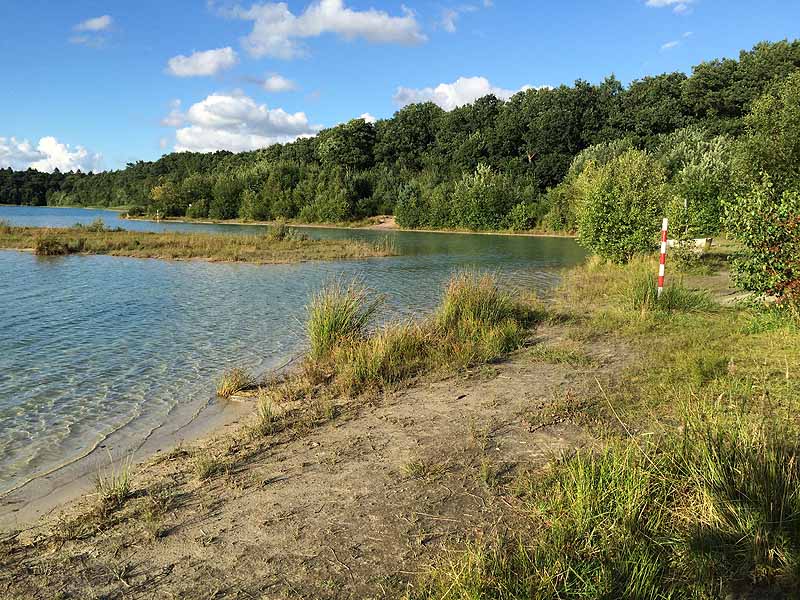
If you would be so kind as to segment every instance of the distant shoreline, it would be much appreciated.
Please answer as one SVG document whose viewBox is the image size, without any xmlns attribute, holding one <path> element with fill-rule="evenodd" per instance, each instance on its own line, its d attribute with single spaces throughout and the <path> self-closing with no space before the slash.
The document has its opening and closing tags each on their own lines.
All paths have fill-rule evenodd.
<svg viewBox="0 0 800 600">
<path fill-rule="evenodd" d="M 494 235 L 514 237 L 543 237 L 576 239 L 577 235 L 572 233 L 544 232 L 479 231 L 447 229 L 415 229 L 403 228 L 393 224 L 388 226 L 374 223 L 358 224 L 334 223 L 336 224 L 307 223 L 288 221 L 243 221 L 238 219 L 224 220 L 195 219 L 184 217 L 169 217 L 161 219 L 156 219 L 149 217 L 137 217 L 121 216 L 123 220 L 150 222 L 157 223 L 170 223 L 220 225 L 265 226 L 287 225 L 292 227 L 307 228 L 353 230 L 361 230 L 395 232 L 476 235 Z"/>
</svg>

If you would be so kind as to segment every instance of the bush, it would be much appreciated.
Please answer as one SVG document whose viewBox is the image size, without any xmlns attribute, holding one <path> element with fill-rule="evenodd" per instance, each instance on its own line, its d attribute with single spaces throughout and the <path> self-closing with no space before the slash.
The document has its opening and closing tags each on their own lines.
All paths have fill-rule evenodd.
<svg viewBox="0 0 800 600">
<path fill-rule="evenodd" d="M 726 208 L 726 223 L 729 233 L 744 246 L 744 251 L 734 260 L 734 277 L 737 284 L 755 292 L 774 295 L 789 302 L 796 309 L 800 301 L 800 73 L 790 77 L 756 102 L 751 113 L 746 119 L 747 133 L 741 143 L 738 172 L 743 190 Z"/>
<path fill-rule="evenodd" d="M 765 294 L 772 294 L 788 302 L 795 307 L 800 306 L 800 188 L 777 193 L 769 177 L 765 175 L 761 185 L 755 185 L 747 195 L 736 199 L 728 208 L 726 219 L 731 234 L 744 245 L 744 251 L 734 258 L 733 265 L 735 282 L 746 289 Z"/>
<path fill-rule="evenodd" d="M 53 256 L 66 255 L 70 253 L 68 245 L 62 242 L 55 236 L 49 234 L 45 234 L 37 239 L 35 247 L 35 254 L 41 256 Z"/>
<path fill-rule="evenodd" d="M 706 237 L 717 234 L 721 229 L 723 213 L 723 202 L 733 196 L 733 189 L 731 181 L 733 141 L 724 136 L 708 139 L 705 131 L 695 126 L 678 131 L 666 137 L 658 151 L 660 162 L 666 167 L 670 180 L 670 191 L 672 197 L 667 206 L 667 215 L 670 220 L 670 230 L 675 232 L 674 237 L 683 238 Z"/>
<path fill-rule="evenodd" d="M 454 213 L 451 220 L 459 227 L 475 230 L 493 230 L 502 228 L 506 216 L 519 201 L 516 195 L 516 191 L 505 174 L 493 172 L 488 166 L 480 164 L 474 174 L 465 174 L 460 181 L 456 184 L 453 192 L 452 203 Z"/>
<path fill-rule="evenodd" d="M 644 151 L 630 150 L 603 166 L 589 165 L 577 180 L 583 195 L 578 207 L 578 231 L 580 243 L 598 255 L 618 263 L 628 262 L 635 254 L 654 250 L 666 196 L 666 175 L 663 167 Z"/>
</svg>

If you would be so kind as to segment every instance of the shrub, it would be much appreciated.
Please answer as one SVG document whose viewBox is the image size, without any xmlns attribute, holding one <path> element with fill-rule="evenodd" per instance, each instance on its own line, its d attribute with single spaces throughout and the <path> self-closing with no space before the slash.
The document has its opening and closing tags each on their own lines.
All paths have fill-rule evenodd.
<svg viewBox="0 0 800 600">
<path fill-rule="evenodd" d="M 55 256 L 70 254 L 70 249 L 67 244 L 60 241 L 56 236 L 49 234 L 45 234 L 36 239 L 35 254 L 41 256 Z"/>
<path fill-rule="evenodd" d="M 505 174 L 494 172 L 488 165 L 480 164 L 475 172 L 465 174 L 455 187 L 452 199 L 453 211 L 452 220 L 457 226 L 474 230 L 481 230 L 500 229 L 506 216 L 519 201 L 514 188 Z"/>
<path fill-rule="evenodd" d="M 539 219 L 539 208 L 534 204 L 526 202 L 520 202 L 514 206 L 505 219 L 505 223 L 508 229 L 518 232 L 523 231 L 529 231 L 537 226 Z"/>
<path fill-rule="evenodd" d="M 731 169 L 733 141 L 724 136 L 708 139 L 705 131 L 697 127 L 690 127 L 678 131 L 666 137 L 658 151 L 660 162 L 666 167 L 670 180 L 670 191 L 672 197 L 668 203 L 667 211 L 673 236 L 690 238 L 717 234 L 721 229 L 723 213 L 723 202 L 733 196 Z"/>
<path fill-rule="evenodd" d="M 267 229 L 265 237 L 270 241 L 304 241 L 310 239 L 307 235 L 283 223 L 280 223 Z"/>
<path fill-rule="evenodd" d="M 0 233 L 2 233 L 6 234 L 11 232 L 13 228 L 12 224 L 8 220 L 4 219 L 0 219 Z"/>
<path fill-rule="evenodd" d="M 313 359 L 321 359 L 329 356 L 336 347 L 344 343 L 353 342 L 363 337 L 371 320 L 377 311 L 382 301 L 381 297 L 371 297 L 366 288 L 354 281 L 345 286 L 341 281 L 335 281 L 316 294 L 308 307 L 307 328 L 310 345 L 310 354 Z"/>
<path fill-rule="evenodd" d="M 666 198 L 666 175 L 663 167 L 645 152 L 629 150 L 604 166 L 588 165 L 578 180 L 583 194 L 578 207 L 578 230 L 580 243 L 597 254 L 618 263 L 628 262 L 636 253 L 650 252 L 654 247 Z"/>
<path fill-rule="evenodd" d="M 743 191 L 726 208 L 726 225 L 730 234 L 744 246 L 744 250 L 734 261 L 734 279 L 738 285 L 755 292 L 774 295 L 786 300 L 796 309 L 800 300 L 800 142 L 800 74 L 795 74 L 757 101 L 746 119 L 747 133 L 741 142 L 739 172 Z"/>
<path fill-rule="evenodd" d="M 255 381 L 254 377 L 244 368 L 235 367 L 225 371 L 216 386 L 217 395 L 223 398 L 229 398 L 237 393 L 242 391 L 254 385 Z"/>
</svg>

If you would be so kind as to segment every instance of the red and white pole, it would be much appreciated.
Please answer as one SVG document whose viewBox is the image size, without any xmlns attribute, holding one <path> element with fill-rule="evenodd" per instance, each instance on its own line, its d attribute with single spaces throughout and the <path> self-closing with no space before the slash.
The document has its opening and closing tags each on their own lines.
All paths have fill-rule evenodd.
<svg viewBox="0 0 800 600">
<path fill-rule="evenodd" d="M 664 218 L 662 223 L 661 240 L 661 248 L 659 264 L 658 284 L 657 293 L 657 298 L 661 296 L 663 291 L 665 275 L 665 270 L 667 247 L 667 241 L 668 219 Z"/>
</svg>

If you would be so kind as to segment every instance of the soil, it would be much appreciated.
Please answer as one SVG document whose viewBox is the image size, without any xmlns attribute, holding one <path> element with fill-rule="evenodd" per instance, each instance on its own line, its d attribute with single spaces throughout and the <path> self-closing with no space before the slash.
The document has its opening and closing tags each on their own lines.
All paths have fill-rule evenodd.
<svg viewBox="0 0 800 600">
<path fill-rule="evenodd" d="M 569 418 L 571 409 L 596 396 L 597 382 L 623 369 L 632 359 L 618 341 L 593 340 L 582 349 L 593 359 L 588 366 L 539 362 L 528 348 L 503 362 L 443 380 L 427 379 L 380 397 L 341 401 L 331 412 L 333 416 L 256 439 L 246 437 L 245 431 L 206 441 L 200 448 L 178 448 L 143 465 L 134 476 L 131 495 L 120 508 L 98 513 L 98 498 L 88 497 L 22 531 L 0 535 L 0 598 L 373 598 L 398 597 L 415 584 L 422 569 L 443 551 L 469 541 L 488 539 L 526 525 L 512 490 L 516 474 L 540 468 L 554 457 L 597 442 Z M 201 482 L 193 466 L 204 452 L 220 457 L 226 465 L 223 471 Z M 558 344 L 565 331 L 556 326 L 542 326 L 534 343 Z M 146 507 L 160 505 L 157 517 Z"/>
</svg>

